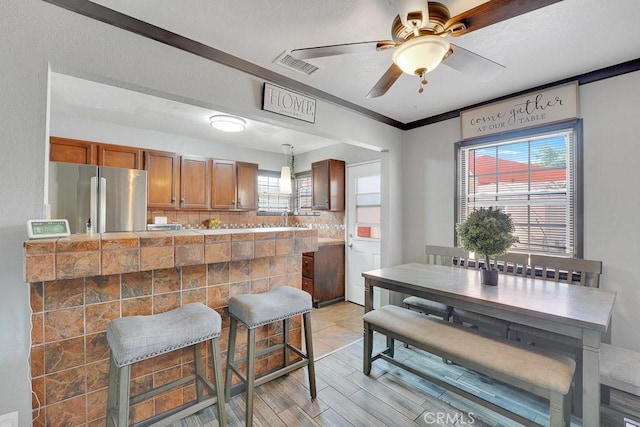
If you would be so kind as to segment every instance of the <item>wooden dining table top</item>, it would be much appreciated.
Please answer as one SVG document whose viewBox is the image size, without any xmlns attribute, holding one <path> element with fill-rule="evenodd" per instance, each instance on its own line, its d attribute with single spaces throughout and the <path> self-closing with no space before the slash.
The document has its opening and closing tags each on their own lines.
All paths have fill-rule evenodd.
<svg viewBox="0 0 640 427">
<path fill-rule="evenodd" d="M 569 284 L 536 278 L 500 274 L 498 286 L 480 285 L 480 271 L 468 269 L 430 264 L 410 263 L 364 272 L 363 278 L 386 283 L 386 288 L 414 295 L 426 297 L 432 300 L 463 308 L 468 305 L 474 308 L 482 307 L 493 313 L 503 313 L 499 316 L 509 320 L 509 314 L 529 316 L 533 318 L 562 323 L 566 325 L 605 332 L 609 325 L 616 296 L 615 292 Z"/>
</svg>

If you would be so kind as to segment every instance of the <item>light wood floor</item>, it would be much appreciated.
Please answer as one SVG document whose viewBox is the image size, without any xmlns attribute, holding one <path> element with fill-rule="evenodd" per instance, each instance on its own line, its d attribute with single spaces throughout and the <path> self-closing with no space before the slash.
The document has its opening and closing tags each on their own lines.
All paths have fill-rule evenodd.
<svg viewBox="0 0 640 427">
<path fill-rule="evenodd" d="M 312 401 L 309 395 L 306 369 L 301 369 L 285 377 L 274 380 L 257 388 L 254 403 L 254 425 L 269 427 L 284 426 L 415 426 L 517 426 L 514 422 L 465 400 L 399 368 L 380 360 L 375 362 L 370 376 L 362 375 L 362 326 L 360 318 L 364 309 L 354 304 L 343 303 L 315 310 L 312 314 L 318 397 Z M 531 395 L 485 378 L 459 366 L 444 364 L 441 359 L 412 348 L 405 349 L 399 342 L 396 347 L 396 357 L 417 368 L 430 371 L 472 392 L 480 394 L 542 425 L 548 424 L 547 403 Z M 226 407 L 229 426 L 242 426 L 244 422 L 244 393 L 232 398 Z M 214 410 L 210 407 L 201 414 L 184 419 L 174 427 L 202 426 L 218 426 Z M 612 407 L 624 408 L 640 420 L 640 399 L 612 392 Z M 604 408 L 602 426 L 622 426 L 622 421 L 614 417 L 611 411 Z M 384 337 L 376 336 L 374 340 L 379 349 L 384 345 Z M 572 426 L 581 426 L 580 419 L 572 419 Z"/>
</svg>

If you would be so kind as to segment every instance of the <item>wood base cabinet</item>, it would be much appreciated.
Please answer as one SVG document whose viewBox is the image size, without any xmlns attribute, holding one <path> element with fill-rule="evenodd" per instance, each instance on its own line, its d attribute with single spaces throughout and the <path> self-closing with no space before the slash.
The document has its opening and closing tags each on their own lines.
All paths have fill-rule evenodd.
<svg viewBox="0 0 640 427">
<path fill-rule="evenodd" d="M 319 247 L 317 252 L 304 253 L 302 259 L 302 289 L 311 294 L 314 307 L 320 307 L 345 300 L 345 249 L 343 245 L 330 245 Z"/>
</svg>

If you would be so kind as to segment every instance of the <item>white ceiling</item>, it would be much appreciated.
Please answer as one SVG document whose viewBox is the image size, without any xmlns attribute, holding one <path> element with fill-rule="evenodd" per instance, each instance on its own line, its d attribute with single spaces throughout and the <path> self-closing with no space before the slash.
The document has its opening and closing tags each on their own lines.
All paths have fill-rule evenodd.
<svg viewBox="0 0 640 427">
<path fill-rule="evenodd" d="M 443 65 L 427 75 L 429 83 L 422 94 L 418 93 L 419 84 L 416 76 L 403 75 L 383 97 L 369 99 L 365 96 L 391 63 L 391 51 L 336 56 L 307 60 L 320 69 L 308 76 L 274 63 L 278 56 L 293 49 L 334 44 L 391 39 L 391 24 L 397 13 L 396 0 L 280 0 L 276 2 L 237 0 L 136 0 L 95 0 L 94 2 L 187 37 L 402 123 L 409 123 L 524 90 L 640 58 L 640 0 L 566 0 L 449 40 L 458 45 L 507 67 L 498 79 L 483 83 Z M 202 108 L 181 106 L 165 100 L 156 102 L 148 111 L 150 121 L 160 118 L 179 127 L 179 122 L 207 121 L 211 112 Z M 78 106 L 86 96 L 80 92 L 75 99 L 66 91 L 58 94 L 58 102 L 70 111 L 83 109 L 110 110 L 114 106 L 97 104 Z M 452 16 L 479 4 L 484 0 L 442 0 L 449 8 Z M 127 116 L 126 108 L 112 112 L 103 111 L 102 117 Z M 258 124 L 254 127 L 268 136 L 275 130 Z M 129 105 L 139 106 L 144 101 L 128 99 Z M 276 151 L 287 136 L 279 134 Z M 329 143 L 318 139 L 320 145 Z"/>
<path fill-rule="evenodd" d="M 178 135 L 201 140 L 212 141 L 255 150 L 283 153 L 282 144 L 294 145 L 295 153 L 300 154 L 339 143 L 339 141 L 280 127 L 272 124 L 245 118 L 247 124 L 245 132 L 235 133 L 222 132 L 211 127 L 209 122 L 212 115 L 227 113 L 202 107 L 115 86 L 96 82 L 58 73 L 51 73 L 51 112 L 52 121 L 59 117 L 68 117 L 87 120 L 94 120 L 111 124 Z"/>
</svg>

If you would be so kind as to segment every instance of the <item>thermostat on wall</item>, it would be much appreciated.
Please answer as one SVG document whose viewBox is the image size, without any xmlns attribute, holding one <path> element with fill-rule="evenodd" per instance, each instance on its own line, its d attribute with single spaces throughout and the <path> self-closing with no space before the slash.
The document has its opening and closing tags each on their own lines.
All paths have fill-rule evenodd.
<svg viewBox="0 0 640 427">
<path fill-rule="evenodd" d="M 28 236 L 30 238 L 41 238 L 64 237 L 70 235 L 70 231 L 69 224 L 67 219 L 53 219 L 51 220 L 28 220 L 27 226 Z"/>
</svg>

